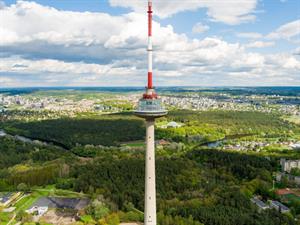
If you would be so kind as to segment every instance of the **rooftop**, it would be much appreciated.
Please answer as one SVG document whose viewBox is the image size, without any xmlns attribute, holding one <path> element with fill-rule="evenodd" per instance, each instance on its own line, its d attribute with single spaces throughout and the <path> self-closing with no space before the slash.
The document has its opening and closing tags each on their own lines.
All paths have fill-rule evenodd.
<svg viewBox="0 0 300 225">
<path fill-rule="evenodd" d="M 255 197 L 250 200 L 258 206 L 258 207 L 263 208 L 268 208 L 268 205 L 266 204 L 262 201 L 256 197 Z"/>
<path fill-rule="evenodd" d="M 288 207 L 284 205 L 280 202 L 276 201 L 271 201 L 271 204 L 275 205 L 281 209 L 282 210 L 287 211 L 290 209 Z"/>
<path fill-rule="evenodd" d="M 90 200 L 86 198 L 81 199 L 79 198 L 68 198 L 50 197 L 44 197 L 42 198 L 41 198 L 33 204 L 30 208 L 37 207 L 42 207 L 57 208 L 61 208 L 61 209 L 65 208 L 79 210 L 85 207 L 89 204 Z"/>
</svg>

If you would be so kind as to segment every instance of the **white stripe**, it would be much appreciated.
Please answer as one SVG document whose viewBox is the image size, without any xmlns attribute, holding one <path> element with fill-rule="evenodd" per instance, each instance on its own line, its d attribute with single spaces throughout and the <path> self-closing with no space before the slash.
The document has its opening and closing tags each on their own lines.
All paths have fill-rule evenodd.
<svg viewBox="0 0 300 225">
<path fill-rule="evenodd" d="M 148 71 L 151 72 L 152 72 L 152 59 L 153 61 L 152 56 L 152 49 L 153 51 L 152 46 L 152 39 L 153 38 L 149 37 L 148 42 Z"/>
</svg>

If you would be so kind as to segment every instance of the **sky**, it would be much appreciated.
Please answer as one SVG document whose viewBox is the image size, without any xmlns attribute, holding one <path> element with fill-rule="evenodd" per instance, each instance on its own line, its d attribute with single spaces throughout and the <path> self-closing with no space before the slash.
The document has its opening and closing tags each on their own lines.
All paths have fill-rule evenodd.
<svg viewBox="0 0 300 225">
<path fill-rule="evenodd" d="M 145 86 L 147 75 L 147 0 L 35 0 L 31 1 L 19 0 L 0 0 L 0 88 L 14 87 L 57 86 Z M 154 14 L 153 31 L 154 57 L 153 70 L 155 86 L 300 86 L 300 0 L 153 0 Z"/>
</svg>

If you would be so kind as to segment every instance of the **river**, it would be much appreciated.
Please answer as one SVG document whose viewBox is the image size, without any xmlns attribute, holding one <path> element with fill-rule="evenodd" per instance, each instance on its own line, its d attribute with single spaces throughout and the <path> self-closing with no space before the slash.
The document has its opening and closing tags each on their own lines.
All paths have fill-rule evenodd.
<svg viewBox="0 0 300 225">
<path fill-rule="evenodd" d="M 0 137 L 4 137 L 6 136 L 11 137 L 22 142 L 29 143 L 44 145 L 48 145 L 52 144 L 53 146 L 53 143 L 43 141 L 39 140 L 33 139 L 26 137 L 18 135 L 13 135 L 9 134 L 4 130 L 0 130 Z M 60 145 L 59 147 L 61 147 Z"/>
</svg>

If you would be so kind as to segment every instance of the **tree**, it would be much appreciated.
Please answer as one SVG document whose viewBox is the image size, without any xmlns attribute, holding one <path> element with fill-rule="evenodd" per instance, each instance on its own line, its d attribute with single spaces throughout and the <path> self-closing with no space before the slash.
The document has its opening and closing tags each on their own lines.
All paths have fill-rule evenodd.
<svg viewBox="0 0 300 225">
<path fill-rule="evenodd" d="M 27 192 L 29 190 L 28 186 L 24 183 L 20 183 L 19 185 L 18 183 L 17 189 L 18 191 Z"/>
</svg>

